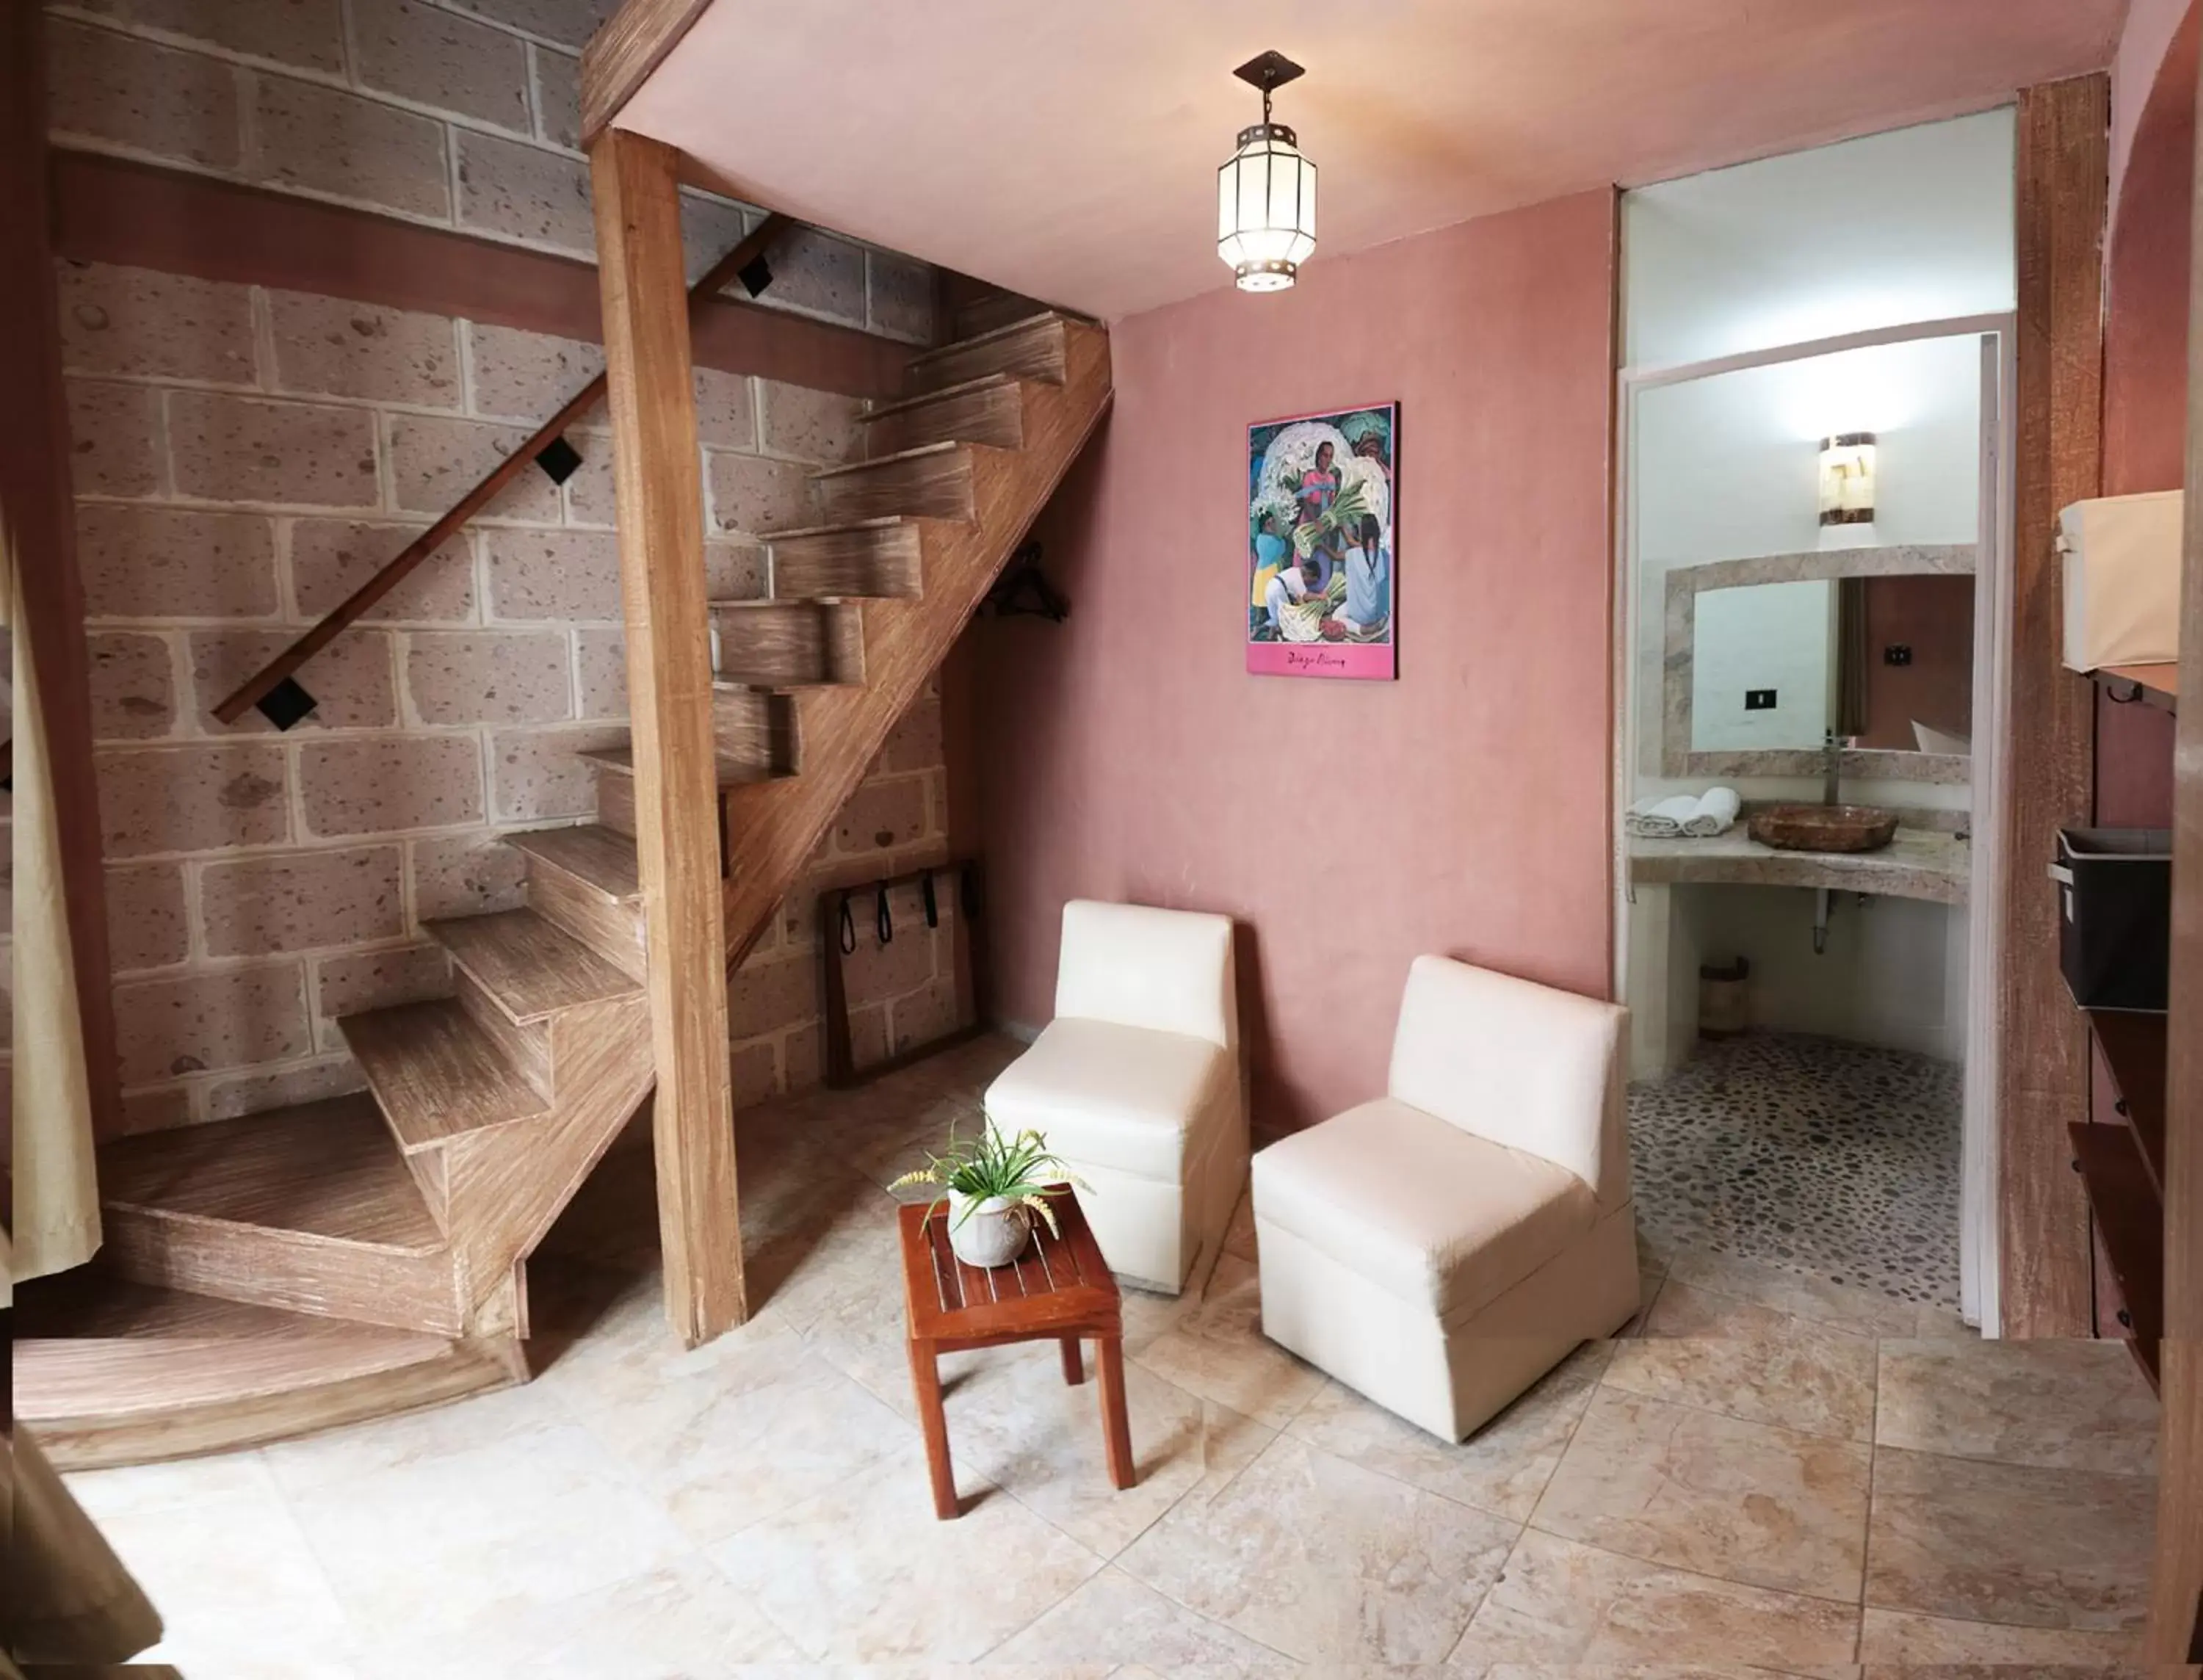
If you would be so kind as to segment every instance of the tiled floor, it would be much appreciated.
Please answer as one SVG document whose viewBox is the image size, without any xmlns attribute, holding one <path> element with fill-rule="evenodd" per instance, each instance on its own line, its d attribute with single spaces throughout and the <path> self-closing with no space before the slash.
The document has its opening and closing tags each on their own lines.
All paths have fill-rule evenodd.
<svg viewBox="0 0 2203 1680">
<path fill-rule="evenodd" d="M 1691 1061 L 1663 1081 L 1633 1082 L 1629 1092 L 1630 1125 L 1640 1227 L 1655 1238 L 1954 1310 L 1958 1305 L 1963 1071 L 1957 1064 L 1912 1052 L 1806 1035 L 1755 1032 L 1728 1041 L 1701 1040 Z"/>
<path fill-rule="evenodd" d="M 615 1158 L 535 1270 L 542 1375 L 529 1388 L 251 1453 L 78 1477 L 73 1483 L 170 1618 L 169 1651 L 192 1680 L 852 1676 L 1159 1677 L 1516 1677 L 1582 1665 L 1611 1675 L 1893 1672 L 1898 1666 L 2004 1664 L 2105 1671 L 2125 1659 L 2141 1618 L 2153 1498 L 2154 1403 L 2117 1347 L 2085 1343 L 1982 1344 L 1936 1312 L 1716 1256 L 1647 1253 L 1642 1337 L 1586 1347 L 1468 1444 L 1443 1445 L 1374 1409 L 1260 1338 L 1252 1232 L 1244 1219 L 1202 1294 L 1127 1298 L 1130 1403 L 1141 1480 L 1122 1494 L 1107 1485 L 1092 1386 L 1066 1389 L 1048 1348 L 1002 1349 L 950 1360 L 949 1422 L 966 1514 L 935 1521 L 911 1406 L 886 1183 L 1015 1047 L 989 1042 L 951 1053 L 859 1093 L 746 1115 L 741 1127 L 753 1322 L 694 1353 L 673 1346 L 648 1273 L 647 1163 Z"/>
</svg>

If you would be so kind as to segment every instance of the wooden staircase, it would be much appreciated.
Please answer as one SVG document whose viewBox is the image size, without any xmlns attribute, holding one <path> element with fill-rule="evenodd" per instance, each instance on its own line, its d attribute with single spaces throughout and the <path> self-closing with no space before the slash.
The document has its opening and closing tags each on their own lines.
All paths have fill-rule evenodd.
<svg viewBox="0 0 2203 1680">
<path fill-rule="evenodd" d="M 527 1258 L 650 1090 L 653 1080 L 631 757 L 621 749 L 588 753 L 599 797 L 596 822 L 504 837 L 525 856 L 527 907 L 424 924 L 452 958 L 453 995 L 351 1016 L 339 1024 L 369 1088 L 358 1095 L 116 1141 L 99 1153 L 107 1244 L 95 1269 L 19 1292 L 15 1407 L 63 1467 L 128 1462 L 233 1447 L 526 1380 Z M 1107 338 L 1100 328 L 1054 313 L 1021 314 L 912 361 L 909 397 L 866 416 L 867 459 L 813 475 L 819 524 L 768 535 L 773 587 L 768 598 L 710 603 L 719 646 L 713 704 L 729 963 L 746 952 L 1104 414 L 1111 396 Z"/>
</svg>

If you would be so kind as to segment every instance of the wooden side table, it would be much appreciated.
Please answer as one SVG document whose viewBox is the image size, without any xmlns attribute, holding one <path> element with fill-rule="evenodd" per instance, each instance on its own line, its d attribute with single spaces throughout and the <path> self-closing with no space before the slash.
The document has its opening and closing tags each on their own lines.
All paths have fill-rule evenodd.
<svg viewBox="0 0 2203 1680">
<path fill-rule="evenodd" d="M 1095 1341 L 1103 1432 L 1111 1482 L 1121 1490 L 1136 1480 L 1124 1388 L 1120 1294 L 1072 1191 L 1066 1185 L 1050 1198 L 1061 1232 L 1054 1235 L 1038 1221 L 1024 1254 L 1013 1264 L 986 1270 L 959 1261 L 949 1245 L 947 1206 L 905 1204 L 899 1211 L 911 1365 L 937 1517 L 945 1521 L 959 1516 L 937 1365 L 938 1354 L 1030 1341 L 1056 1340 L 1066 1382 L 1076 1386 L 1084 1380 L 1080 1340 Z"/>
</svg>

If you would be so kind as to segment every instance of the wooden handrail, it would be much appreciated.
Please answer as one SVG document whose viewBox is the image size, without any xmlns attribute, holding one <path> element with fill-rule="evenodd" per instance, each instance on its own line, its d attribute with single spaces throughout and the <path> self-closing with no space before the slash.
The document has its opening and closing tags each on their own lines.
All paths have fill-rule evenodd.
<svg viewBox="0 0 2203 1680">
<path fill-rule="evenodd" d="M 479 511 L 605 393 L 606 376 L 600 372 L 517 449 L 503 459 L 441 517 L 310 628 L 218 704 L 212 714 L 225 724 L 236 722 L 379 601 Z M 791 218 L 774 212 L 706 271 L 688 293 L 690 310 L 712 298 L 762 256 L 776 240 L 796 226 Z"/>
</svg>

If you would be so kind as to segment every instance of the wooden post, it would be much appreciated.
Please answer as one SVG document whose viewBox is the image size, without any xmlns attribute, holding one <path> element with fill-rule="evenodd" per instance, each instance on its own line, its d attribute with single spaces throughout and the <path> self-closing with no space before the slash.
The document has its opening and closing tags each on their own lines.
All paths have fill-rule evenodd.
<svg viewBox="0 0 2203 1680">
<path fill-rule="evenodd" d="M 9 325 L 0 343 L 0 496 L 21 575 L 24 620 L 14 631 L 34 649 L 55 811 L 61 838 L 63 889 L 96 1136 L 118 1135 L 121 1118 L 100 822 L 92 750 L 83 596 L 74 545 L 68 418 L 62 373 L 50 228 L 39 8 L 20 5 L 0 15 L 0 227 L 10 231 L 0 245 L 0 312 Z"/>
<path fill-rule="evenodd" d="M 745 1312 L 735 1159 L 700 458 L 674 149 L 631 133 L 607 129 L 589 148 L 616 478 L 630 705 L 638 858 L 647 940 L 647 984 L 657 1082 L 653 1125 L 667 1312 L 683 1344 L 694 1347 L 742 1322 Z"/>
<path fill-rule="evenodd" d="M 2100 73 L 2022 91 L 2017 134 L 2017 319 L 2015 465 L 2017 483 L 2011 657 L 2009 814 L 2005 834 L 2005 959 L 1999 980 L 2000 1162 L 1999 1192 L 2002 1330 L 2007 1336 L 2085 1336 L 2093 1333 L 2092 1253 L 2087 1207 L 2065 1128 L 2088 1117 L 2089 1069 L 2085 1023 L 2063 985 L 2057 960 L 2059 909 L 2047 872 L 2059 828 L 2088 823 L 2094 793 L 2094 690 L 2089 680 L 2063 668 L 2060 570 L 2054 545 L 2059 509 L 2100 492 L 2102 254 L 2107 191 L 2109 80 Z"/>
<path fill-rule="evenodd" d="M 2142 1663 L 2165 1669 L 2197 1660 L 2203 1641 L 2203 702 L 2196 674 L 2203 669 L 2203 262 L 2191 262 L 2184 547 L 2181 614 L 2182 689 L 2174 765 L 2174 893 L 2168 1045 L 2165 1194 L 2165 1310 L 2159 1373 L 2161 1413 L 2155 1571 Z M 2203 252 L 2203 171 L 2198 172 L 2190 230 L 2191 249 Z"/>
</svg>

